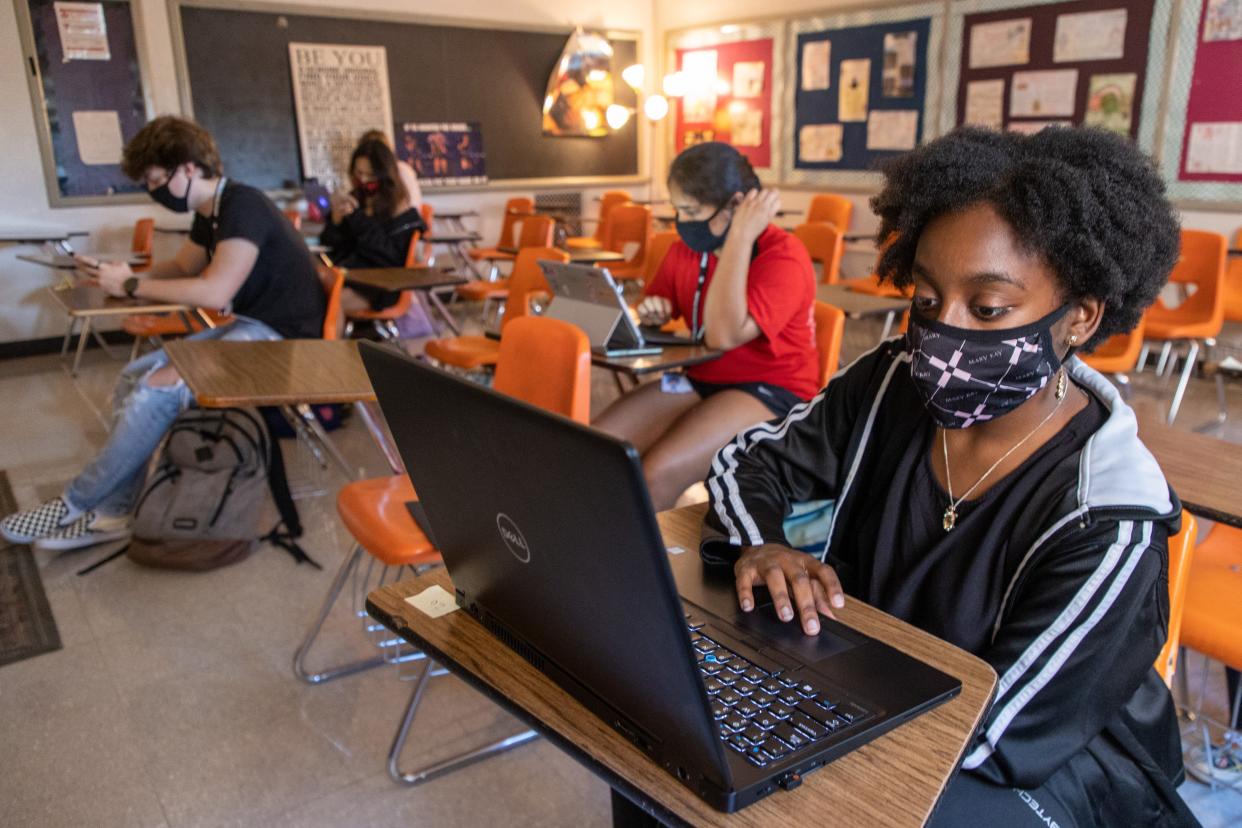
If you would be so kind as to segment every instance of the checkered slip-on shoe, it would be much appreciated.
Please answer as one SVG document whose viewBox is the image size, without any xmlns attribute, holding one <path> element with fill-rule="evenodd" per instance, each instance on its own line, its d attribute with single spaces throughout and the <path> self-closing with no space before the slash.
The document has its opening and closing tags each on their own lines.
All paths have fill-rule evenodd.
<svg viewBox="0 0 1242 828">
<path fill-rule="evenodd" d="M 62 497 L 56 497 L 33 509 L 12 514 L 0 521 L 0 533 L 10 544 L 28 544 L 62 529 L 79 517 L 81 513 L 75 513 Z"/>
<path fill-rule="evenodd" d="M 63 551 L 89 547 L 108 542 L 128 539 L 132 532 L 129 518 L 116 518 L 104 517 L 91 510 L 69 524 L 35 541 L 34 546 L 36 550 L 55 551 Z"/>
</svg>

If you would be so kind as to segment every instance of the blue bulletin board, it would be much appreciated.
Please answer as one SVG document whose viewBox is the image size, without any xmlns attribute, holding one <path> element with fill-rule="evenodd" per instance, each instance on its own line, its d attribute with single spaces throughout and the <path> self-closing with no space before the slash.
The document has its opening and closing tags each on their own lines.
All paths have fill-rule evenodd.
<svg viewBox="0 0 1242 828">
<path fill-rule="evenodd" d="M 789 75 L 790 121 L 785 142 L 790 149 L 785 178 L 794 183 L 839 186 L 872 186 L 878 179 L 877 162 L 909 150 L 932 136 L 941 87 L 937 62 L 928 56 L 939 55 L 943 15 L 942 4 L 923 4 L 872 11 L 863 11 L 792 21 Z"/>
</svg>

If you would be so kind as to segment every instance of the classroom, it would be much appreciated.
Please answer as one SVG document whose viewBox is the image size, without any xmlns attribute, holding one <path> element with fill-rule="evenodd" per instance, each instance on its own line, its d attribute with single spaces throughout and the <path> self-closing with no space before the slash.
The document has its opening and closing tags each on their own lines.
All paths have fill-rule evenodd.
<svg viewBox="0 0 1242 828">
<path fill-rule="evenodd" d="M 0 11 L 0 676 L 0 824 L 19 826 L 978 826 L 1242 826 L 1242 0 L 521 0 L 15 0 Z"/>
</svg>

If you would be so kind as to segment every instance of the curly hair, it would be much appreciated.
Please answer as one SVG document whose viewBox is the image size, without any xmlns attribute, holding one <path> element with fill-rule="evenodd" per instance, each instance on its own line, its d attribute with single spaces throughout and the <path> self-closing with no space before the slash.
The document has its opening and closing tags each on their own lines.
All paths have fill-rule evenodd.
<svg viewBox="0 0 1242 828">
<path fill-rule="evenodd" d="M 870 202 L 881 222 L 877 237 L 882 249 L 877 266 L 879 276 L 902 288 L 913 282 L 912 267 L 920 235 L 933 219 L 981 203 L 991 204 L 1014 231 L 1024 249 L 1043 258 L 1057 276 L 1067 298 L 1095 297 L 1106 306 L 1098 330 L 1081 348 L 1088 352 L 1112 335 L 1132 330 L 1162 289 L 1180 253 L 1180 223 L 1165 195 L 1164 184 L 1150 160 L 1128 139 L 1103 130 L 1086 128 L 1047 128 L 1031 136 L 963 127 L 882 165 L 885 187 Z"/>
<path fill-rule="evenodd" d="M 193 162 L 209 177 L 219 176 L 223 170 L 215 141 L 207 130 L 191 120 L 174 116 L 161 116 L 147 123 L 124 147 L 121 164 L 123 173 L 132 180 L 140 181 L 149 167 L 160 167 L 170 171 L 187 162 Z"/>
</svg>

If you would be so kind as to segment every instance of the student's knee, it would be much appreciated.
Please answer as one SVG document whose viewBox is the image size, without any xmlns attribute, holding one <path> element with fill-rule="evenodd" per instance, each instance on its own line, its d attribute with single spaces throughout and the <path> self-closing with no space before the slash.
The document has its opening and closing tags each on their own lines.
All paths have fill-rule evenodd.
<svg viewBox="0 0 1242 828">
<path fill-rule="evenodd" d="M 699 477 L 696 472 L 687 468 L 684 459 L 677 457 L 674 453 L 662 450 L 659 444 L 643 456 L 643 472 L 654 507 L 658 510 L 669 508 L 673 505 L 680 494 Z"/>
<path fill-rule="evenodd" d="M 175 367 L 170 365 L 166 365 L 152 372 L 145 377 L 143 384 L 152 388 L 164 388 L 173 386 L 180 382 L 181 378 Z"/>
</svg>

